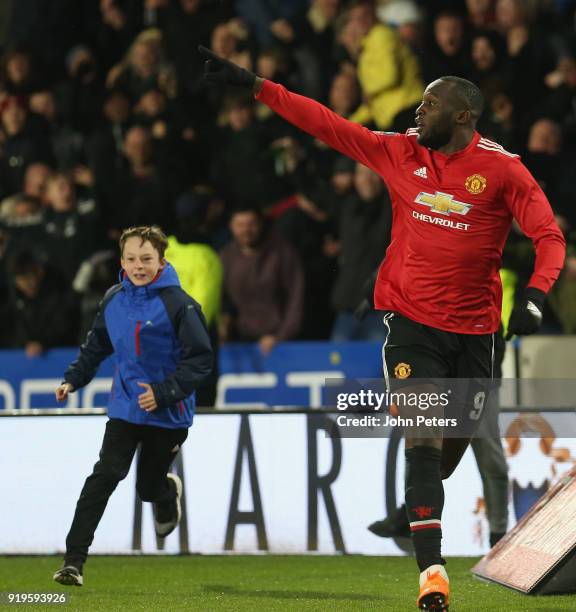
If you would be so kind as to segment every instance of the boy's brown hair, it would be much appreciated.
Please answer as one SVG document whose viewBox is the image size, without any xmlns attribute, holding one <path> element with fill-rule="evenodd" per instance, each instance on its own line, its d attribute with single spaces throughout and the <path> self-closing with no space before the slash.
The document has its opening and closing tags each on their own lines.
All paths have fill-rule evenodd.
<svg viewBox="0 0 576 612">
<path fill-rule="evenodd" d="M 119 240 L 120 252 L 122 256 L 125 244 L 128 239 L 133 237 L 137 237 L 141 239 L 141 245 L 148 240 L 159 254 L 161 260 L 163 258 L 168 245 L 168 239 L 160 227 L 156 226 L 138 226 L 136 227 L 131 227 L 124 230 Z"/>
</svg>

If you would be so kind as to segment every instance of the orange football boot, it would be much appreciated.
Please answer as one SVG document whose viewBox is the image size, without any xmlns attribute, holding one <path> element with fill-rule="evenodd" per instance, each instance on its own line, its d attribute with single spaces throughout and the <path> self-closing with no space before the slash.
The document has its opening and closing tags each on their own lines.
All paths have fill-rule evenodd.
<svg viewBox="0 0 576 612">
<path fill-rule="evenodd" d="M 437 564 L 429 567 L 420 574 L 420 592 L 417 601 L 418 609 L 434 612 L 440 612 L 448 610 L 449 598 L 449 579 L 443 565 Z"/>
</svg>

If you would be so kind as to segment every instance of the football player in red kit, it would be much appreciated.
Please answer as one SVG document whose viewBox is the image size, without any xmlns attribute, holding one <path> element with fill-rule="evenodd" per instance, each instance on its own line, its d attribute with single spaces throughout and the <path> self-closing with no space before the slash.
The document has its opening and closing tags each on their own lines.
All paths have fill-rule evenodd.
<svg viewBox="0 0 576 612">
<path fill-rule="evenodd" d="M 482 379 L 491 377 L 495 335 L 499 325 L 502 293 L 499 272 L 502 252 L 513 218 L 534 244 L 536 252 L 535 269 L 521 298 L 515 305 L 509 323 L 509 334 L 530 334 L 538 330 L 545 298 L 564 264 L 565 241 L 544 193 L 517 156 L 482 136 L 474 129 L 483 109 L 482 93 L 472 82 L 448 75 L 428 85 L 416 113 L 416 126 L 403 134 L 375 132 L 344 119 L 314 100 L 289 92 L 285 87 L 257 76 L 201 47 L 200 52 L 206 57 L 205 80 L 250 88 L 258 99 L 288 121 L 342 153 L 369 167 L 385 181 L 392 199 L 393 221 L 391 242 L 379 270 L 374 293 L 375 308 L 383 311 L 388 333 L 383 352 L 385 375 L 401 379 L 450 378 Z M 467 445 L 467 440 L 414 436 L 406 430 L 406 505 L 420 576 L 419 609 L 447 610 L 449 601 L 449 583 L 441 552 L 441 516 L 444 499 L 442 480 L 453 472 Z"/>
</svg>

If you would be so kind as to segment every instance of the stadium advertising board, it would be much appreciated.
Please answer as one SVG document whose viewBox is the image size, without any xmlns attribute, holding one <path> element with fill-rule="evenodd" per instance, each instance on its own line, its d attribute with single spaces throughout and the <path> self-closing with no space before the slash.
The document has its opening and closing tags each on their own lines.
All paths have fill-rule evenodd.
<svg viewBox="0 0 576 612">
<path fill-rule="evenodd" d="M 396 494 L 402 500 L 403 456 L 401 443 L 390 453 L 394 440 L 383 438 L 366 439 L 327 437 L 328 416 L 320 414 L 263 414 L 218 414 L 197 416 L 177 467 L 185 482 L 185 519 L 178 530 L 161 545 L 154 536 L 150 504 L 141 504 L 136 496 L 134 468 L 112 496 L 92 547 L 94 553 L 245 553 L 249 552 L 300 553 L 305 552 L 331 554 L 340 552 L 383 555 L 405 554 L 394 541 L 376 538 L 365 527 L 385 515 L 387 497 Z M 53 553 L 62 550 L 80 488 L 96 461 L 106 418 L 98 416 L 63 416 L 55 417 L 3 417 L 0 459 L 3 469 L 3 520 L 0 524 L 0 553 Z M 453 476 L 445 482 L 444 549 L 446 555 L 480 555 L 487 551 L 487 525 L 484 518 L 481 483 L 472 454 L 468 452 Z M 564 452 L 544 456 L 539 438 L 525 438 L 511 459 L 511 479 L 520 490 L 530 491 L 549 483 L 574 461 L 576 440 L 554 440 L 553 447 Z M 518 510 L 510 499 L 510 526 L 516 522 Z M 564 463 L 558 464 L 555 456 L 563 455 Z M 395 478 L 391 488 L 391 473 Z"/>
</svg>

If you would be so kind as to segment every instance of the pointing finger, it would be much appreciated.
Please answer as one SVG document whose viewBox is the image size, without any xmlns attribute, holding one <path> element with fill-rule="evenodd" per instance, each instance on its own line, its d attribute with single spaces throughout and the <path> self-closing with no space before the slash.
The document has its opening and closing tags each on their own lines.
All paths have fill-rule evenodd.
<svg viewBox="0 0 576 612">
<path fill-rule="evenodd" d="M 223 60 L 219 56 L 209 49 L 203 46 L 204 45 L 199 45 L 198 48 L 199 53 L 205 57 L 211 59 L 219 60 L 219 61 Z"/>
<path fill-rule="evenodd" d="M 218 55 L 207 48 L 199 45 L 198 49 L 201 54 L 207 59 L 208 67 L 210 69 L 217 67 L 227 66 L 234 69 L 238 69 L 238 67 L 232 62 Z"/>
</svg>

